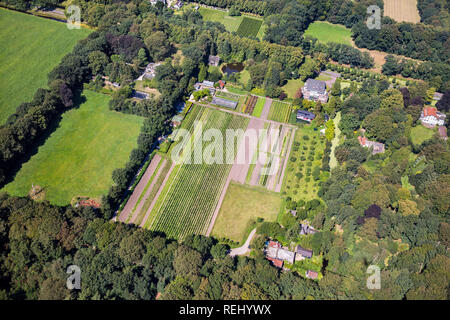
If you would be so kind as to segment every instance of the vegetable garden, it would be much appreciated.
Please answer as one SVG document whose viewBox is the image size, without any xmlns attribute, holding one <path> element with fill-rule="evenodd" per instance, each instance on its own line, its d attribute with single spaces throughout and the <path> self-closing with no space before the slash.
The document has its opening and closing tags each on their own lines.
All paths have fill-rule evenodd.
<svg viewBox="0 0 450 320">
<path fill-rule="evenodd" d="M 243 109 L 243 113 L 252 114 L 256 104 L 258 100 L 258 97 L 251 95 L 248 97 L 247 98 Z"/>
<path fill-rule="evenodd" d="M 228 164 L 208 164 L 204 162 L 200 164 L 188 164 L 184 161 L 175 167 L 144 226 L 159 231 L 166 233 L 168 237 L 183 238 L 189 234 L 205 234 L 209 225 L 232 165 Z M 228 129 L 245 128 L 248 119 L 219 111 L 210 109 L 203 109 L 195 119 L 200 121 L 195 128 L 191 123 L 189 131 L 193 133 L 197 132 L 201 122 L 204 130 L 211 128 L 219 129 L 223 133 Z M 184 151 L 188 143 L 192 146 L 196 143 L 201 143 L 200 138 L 193 135 L 197 140 L 192 139 L 183 146 Z M 188 155 L 182 154 L 183 159 Z"/>
<path fill-rule="evenodd" d="M 291 111 L 291 105 L 287 103 L 279 101 L 274 100 L 271 106 L 269 114 L 268 119 L 271 120 L 279 122 L 288 123 Z"/>
</svg>

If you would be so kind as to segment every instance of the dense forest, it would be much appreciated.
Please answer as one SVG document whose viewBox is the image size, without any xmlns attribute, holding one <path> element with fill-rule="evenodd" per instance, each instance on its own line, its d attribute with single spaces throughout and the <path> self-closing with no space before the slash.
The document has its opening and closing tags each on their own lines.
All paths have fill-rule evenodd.
<svg viewBox="0 0 450 320">
<path fill-rule="evenodd" d="M 448 69 L 443 66 L 448 58 L 443 53 L 446 34 L 430 26 L 398 24 L 388 20 L 381 37 L 389 39 L 389 32 L 402 30 L 410 51 L 401 54 L 409 55 L 423 45 L 432 61 L 410 66 L 408 62 L 389 57 L 382 71 L 387 75 L 399 73 L 426 79 L 399 89 L 394 88 L 384 79 L 372 77 L 364 80 L 361 85 L 341 88 L 338 80 L 333 87 L 329 103 L 315 108 L 333 117 L 339 112 L 342 118 L 338 126 L 345 138 L 335 151 L 338 167 L 330 169 L 328 165 L 330 147 L 327 143 L 323 166 L 331 177 L 320 185 L 319 200 L 301 203 L 285 197 L 286 206 L 302 213 L 296 218 L 284 214 L 279 223 L 262 222 L 259 226 L 251 257 L 230 258 L 227 254 L 228 246 L 208 237 L 192 236 L 180 242 L 150 231 L 109 220 L 126 195 L 128 186 L 147 155 L 153 150 L 157 137 L 170 131 L 166 121 L 175 113 L 175 103 L 190 93 L 210 54 L 218 54 L 226 61 L 245 61 L 250 64 L 251 87 L 263 86 L 276 97 L 280 83 L 294 75 L 303 76 L 323 67 L 331 59 L 348 64 L 370 67 L 373 62 L 364 55 L 357 56 L 349 47 L 335 45 L 321 46 L 313 39 L 295 42 L 311 21 L 322 19 L 353 26 L 360 41 L 371 35 L 358 29 L 358 14 L 365 2 L 339 1 L 337 7 L 330 6 L 331 1 L 317 1 L 303 14 L 307 1 L 242 1 L 241 9 L 262 2 L 263 13 L 272 23 L 264 41 L 244 38 L 225 32 L 222 24 L 203 21 L 197 12 L 188 12 L 175 16 L 172 11 L 160 6 L 151 6 L 148 1 L 75 1 L 84 10 L 83 19 L 98 29 L 75 47 L 49 75 L 49 88 L 37 90 L 33 101 L 23 103 L 0 129 L 0 186 L 7 182 L 54 128 L 63 112 L 77 105 L 81 90 L 102 85 L 101 75 L 106 75 L 123 87 L 114 94 L 110 104 L 112 110 L 146 117 L 136 148 L 131 154 L 128 165 L 113 172 L 114 184 L 103 199 L 101 209 L 60 207 L 23 198 L 0 195 L 0 299 L 156 299 L 212 299 L 448 299 L 450 226 L 450 144 L 436 134 L 419 144 L 412 142 L 412 131 L 420 125 L 418 119 L 424 106 L 430 104 L 430 95 L 438 88 L 448 88 Z M 263 246 L 268 237 L 295 240 L 299 233 L 299 219 L 312 212 L 312 225 L 321 231 L 308 238 L 308 246 L 323 257 L 322 279 L 315 281 L 301 277 L 294 272 L 282 272 L 270 264 L 263 255 Z M 129 85 L 144 64 L 162 60 L 155 79 L 161 98 L 141 102 L 131 101 Z M 82 272 L 82 291 L 66 290 L 67 265 L 78 264 Z M 386 153 L 373 155 L 359 144 L 357 137 L 362 127 L 367 137 L 386 144 Z M 366 288 L 367 266 L 376 263 L 381 269 L 382 289 L 373 291 Z M 448 89 L 435 107 L 449 117 L 450 93 Z M 290 28 L 295 10 L 301 11 L 301 24 Z M 204 4 L 227 7 L 231 1 L 210 0 Z M 185 57 L 179 64 L 169 58 L 179 49 Z M 430 33 L 430 38 L 416 42 L 422 29 Z M 26 1 L 7 1 L 24 10 Z M 399 50 L 395 45 L 399 38 L 381 42 Z"/>
</svg>

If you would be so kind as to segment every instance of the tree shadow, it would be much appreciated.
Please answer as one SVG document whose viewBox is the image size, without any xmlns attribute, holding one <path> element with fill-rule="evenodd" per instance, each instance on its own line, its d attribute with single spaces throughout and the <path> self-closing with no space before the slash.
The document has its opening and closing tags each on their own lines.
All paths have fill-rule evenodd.
<svg viewBox="0 0 450 320">
<path fill-rule="evenodd" d="M 17 174 L 24 164 L 28 162 L 33 156 L 37 154 L 40 147 L 45 144 L 47 140 L 60 126 L 61 119 L 63 114 L 70 110 L 74 109 L 78 109 L 87 99 L 84 95 L 82 95 L 81 91 L 77 91 L 74 95 L 73 100 L 73 106 L 67 109 L 62 113 L 55 115 L 49 124 L 48 128 L 38 137 L 36 139 L 32 146 L 28 148 L 27 152 L 13 165 L 11 165 L 8 172 L 6 172 L 4 185 L 8 184 L 14 180 Z"/>
</svg>

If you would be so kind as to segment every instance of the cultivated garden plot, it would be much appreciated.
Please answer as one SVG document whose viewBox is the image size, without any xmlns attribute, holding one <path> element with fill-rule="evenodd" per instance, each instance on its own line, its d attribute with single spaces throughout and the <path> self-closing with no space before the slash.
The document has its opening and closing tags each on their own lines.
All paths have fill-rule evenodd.
<svg viewBox="0 0 450 320">
<path fill-rule="evenodd" d="M 169 237 L 182 238 L 189 234 L 205 234 L 208 228 L 219 198 L 231 168 L 233 164 L 208 164 L 204 161 L 200 164 L 186 163 L 188 155 L 188 145 L 200 143 L 195 133 L 200 131 L 200 125 L 204 131 L 210 128 L 218 129 L 223 133 L 228 129 L 242 129 L 246 127 L 248 119 L 216 110 L 204 109 L 197 118 L 196 127 L 192 127 L 193 133 L 192 139 L 184 145 L 180 161 L 174 167 L 155 204 L 143 225 L 151 229 L 165 232 Z M 237 150 L 237 145 L 233 146 Z"/>
<path fill-rule="evenodd" d="M 291 112 L 291 104 L 285 102 L 277 101 L 273 101 L 271 105 L 269 114 L 267 119 L 279 122 L 288 123 Z"/>
<path fill-rule="evenodd" d="M 296 130 L 295 137 L 289 157 L 282 190 L 284 192 L 295 201 L 302 200 L 311 200 L 317 197 L 319 182 L 328 178 L 328 172 L 321 171 L 322 160 L 325 147 L 325 138 L 321 137 L 318 131 L 314 131 L 311 126 L 305 126 Z"/>
<path fill-rule="evenodd" d="M 258 97 L 251 95 L 249 96 L 248 96 L 244 105 L 243 109 L 243 113 L 252 114 L 255 108 L 255 106 L 258 100 Z"/>
<path fill-rule="evenodd" d="M 244 17 L 237 31 L 237 34 L 243 37 L 255 37 L 257 36 L 260 29 L 263 21 L 258 19 L 248 18 L 250 17 Z"/>
</svg>

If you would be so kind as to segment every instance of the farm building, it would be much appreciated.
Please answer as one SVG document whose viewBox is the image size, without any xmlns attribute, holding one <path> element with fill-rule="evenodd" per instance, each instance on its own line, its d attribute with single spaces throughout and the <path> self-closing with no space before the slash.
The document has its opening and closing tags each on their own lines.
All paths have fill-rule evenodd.
<svg viewBox="0 0 450 320">
<path fill-rule="evenodd" d="M 208 61 L 208 65 L 217 67 L 218 66 L 220 61 L 220 57 L 218 56 L 209 55 Z"/>
<path fill-rule="evenodd" d="M 427 127 L 435 127 L 436 125 L 443 126 L 445 122 L 446 115 L 441 113 L 434 107 L 425 107 L 422 112 L 420 118 L 421 124 Z"/>
<path fill-rule="evenodd" d="M 214 97 L 211 102 L 213 104 L 224 107 L 232 109 L 236 109 L 238 102 L 218 97 Z"/>
<path fill-rule="evenodd" d="M 299 245 L 297 245 L 296 250 L 296 256 L 297 254 L 296 260 L 300 260 L 304 258 L 308 258 L 309 259 L 312 257 L 313 253 L 313 251 L 304 248 Z"/>
<path fill-rule="evenodd" d="M 318 273 L 314 271 L 310 270 L 309 269 L 306 273 L 306 277 L 312 279 L 317 279 L 318 275 Z"/>
<path fill-rule="evenodd" d="M 382 153 L 385 151 L 385 147 L 383 143 L 381 143 L 373 141 L 368 140 L 366 137 L 363 137 L 359 136 L 358 138 L 359 142 L 362 147 L 373 148 L 372 153 L 373 154 Z"/>
<path fill-rule="evenodd" d="M 280 268 L 282 267 L 284 261 L 286 261 L 290 263 L 294 263 L 295 259 L 295 252 L 290 251 L 282 248 L 280 244 L 280 243 L 273 241 L 269 241 L 266 251 L 266 258 L 270 261 L 276 266 Z"/>
<path fill-rule="evenodd" d="M 310 123 L 310 122 L 316 118 L 315 114 L 304 110 L 298 110 L 297 113 L 297 121 L 300 120 L 306 121 Z"/>
<path fill-rule="evenodd" d="M 214 82 L 209 81 L 205 80 L 204 81 L 200 83 L 198 82 L 194 84 L 194 88 L 196 92 L 197 91 L 205 89 L 209 89 L 210 93 L 213 94 L 215 93 Z"/>
<path fill-rule="evenodd" d="M 328 94 L 326 90 L 326 83 L 323 81 L 312 79 L 308 79 L 305 84 L 302 90 L 303 96 L 305 99 L 315 101 L 320 101 L 324 103 L 328 102 Z"/>
</svg>

